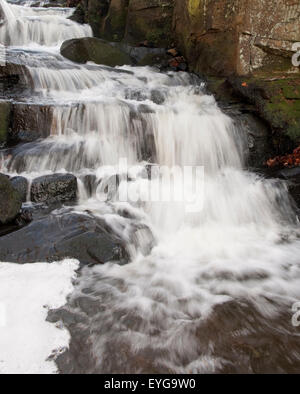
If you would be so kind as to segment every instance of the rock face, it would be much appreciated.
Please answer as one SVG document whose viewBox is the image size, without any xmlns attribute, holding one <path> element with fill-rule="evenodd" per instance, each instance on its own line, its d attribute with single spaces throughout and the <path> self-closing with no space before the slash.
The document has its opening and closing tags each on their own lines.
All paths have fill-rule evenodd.
<svg viewBox="0 0 300 394">
<path fill-rule="evenodd" d="M 257 117 L 258 122 L 264 123 L 266 131 L 265 136 L 258 136 L 258 140 L 259 148 L 250 149 L 252 158 L 256 164 L 265 162 L 270 158 L 279 155 L 283 155 L 294 150 L 300 143 L 300 78 L 293 74 L 276 74 L 259 73 L 241 77 L 235 76 L 224 78 L 207 78 L 207 88 L 215 97 L 221 106 L 228 106 L 228 103 L 241 108 L 243 113 L 249 112 Z M 257 141 L 255 134 L 253 138 Z M 260 161 L 264 158 L 263 162 Z"/>
<path fill-rule="evenodd" d="M 65 57 L 75 62 L 81 63 L 85 63 L 91 61 L 97 64 L 101 64 L 112 67 L 125 65 L 126 64 L 132 64 L 132 59 L 124 52 L 118 48 L 113 46 L 109 43 L 105 41 L 95 38 L 84 38 L 80 39 L 74 39 L 66 41 L 62 44 L 61 50 L 61 54 Z"/>
<path fill-rule="evenodd" d="M 125 38 L 128 42 L 133 43 L 146 40 L 157 46 L 169 45 L 172 26 L 173 4 L 174 4 L 173 0 L 130 0 L 128 9 L 126 31 Z"/>
<path fill-rule="evenodd" d="M 8 138 L 10 143 L 27 142 L 31 142 L 36 140 L 40 138 L 45 138 L 50 135 L 52 122 L 53 108 L 47 105 L 42 105 L 22 103 L 13 103 L 11 109 L 11 129 Z"/>
<path fill-rule="evenodd" d="M 91 23 L 95 36 L 112 41 L 124 41 L 132 44 L 136 44 L 146 40 L 157 46 L 166 46 L 175 40 L 180 50 L 189 61 L 191 70 L 211 75 L 226 76 L 234 74 L 245 75 L 263 67 L 292 69 L 291 57 L 296 50 L 293 46 L 296 42 L 300 42 L 300 3 L 296 0 L 279 0 L 275 1 L 263 0 L 114 0 L 81 0 L 73 18 L 80 22 Z"/>
<path fill-rule="evenodd" d="M 132 44 L 136 44 L 146 40 L 152 43 L 156 46 L 167 46 L 171 39 L 172 33 L 172 24 L 174 0 L 81 0 L 72 19 L 82 23 L 88 23 L 92 26 L 95 36 L 113 41 L 120 41 L 124 40 Z"/>
<path fill-rule="evenodd" d="M 14 189 L 7 176 L 0 174 L 0 224 L 6 224 L 14 220 L 20 211 L 22 203 L 21 198 L 17 190 Z"/>
<path fill-rule="evenodd" d="M 203 73 L 214 75 L 229 75 L 234 74 L 245 75 L 259 68 L 268 66 L 272 67 L 276 64 L 286 68 L 292 68 L 291 57 L 293 53 L 293 44 L 300 41 L 300 2 L 293 0 L 279 0 L 275 1 L 263 0 L 175 0 L 174 22 L 175 34 L 180 48 L 188 59 L 194 70 Z"/>
<path fill-rule="evenodd" d="M 122 242 L 108 231 L 102 221 L 87 215 L 68 214 L 62 215 L 52 215 L 33 222 L 26 227 L 18 231 L 0 238 L 0 261 L 16 262 L 21 264 L 45 261 L 56 261 L 65 258 L 73 258 L 77 259 L 84 264 L 103 264 L 110 261 L 127 262 L 127 254 Z"/>
<path fill-rule="evenodd" d="M 24 65 L 16 64 L 12 58 L 11 60 L 8 53 L 8 58 L 6 64 L 0 67 L 0 94 L 5 97 L 10 96 L 17 95 L 27 89 L 32 87 L 32 80 L 29 72 Z"/>
<path fill-rule="evenodd" d="M 77 195 L 77 179 L 74 175 L 70 174 L 56 174 L 52 175 L 44 176 L 34 179 L 31 186 L 31 201 L 36 202 L 41 202 L 52 203 L 70 201 L 75 200 Z"/>
</svg>

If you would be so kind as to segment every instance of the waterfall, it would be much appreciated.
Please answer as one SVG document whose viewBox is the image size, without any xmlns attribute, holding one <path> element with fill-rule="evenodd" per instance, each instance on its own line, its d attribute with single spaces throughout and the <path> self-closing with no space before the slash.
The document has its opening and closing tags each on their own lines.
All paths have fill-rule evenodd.
<svg viewBox="0 0 300 394">
<path fill-rule="evenodd" d="M 73 14 L 73 9 L 59 8 L 35 8 L 9 4 L 4 0 L 0 0 L 0 10 L 2 10 L 2 15 L 3 21 L 0 27 L 0 42 L 4 45 L 10 45 L 17 46 L 33 44 L 47 46 L 57 46 L 65 40 L 73 38 L 87 37 L 92 36 L 91 28 L 87 25 L 80 25 L 67 18 Z"/>
<path fill-rule="evenodd" d="M 6 165 L 8 174 L 18 173 L 31 178 L 42 173 L 66 171 L 71 172 L 81 179 L 82 175 L 93 174 L 98 182 L 121 171 L 118 165 L 120 159 L 126 159 L 129 166 L 135 166 L 130 175 L 121 181 L 120 188 L 130 187 L 137 197 L 135 202 L 112 199 L 105 205 L 84 190 L 84 184 L 80 180 L 81 198 L 75 209 L 78 213 L 88 211 L 102 218 L 113 231 L 128 241 L 126 229 L 132 222 L 145 224 L 153 232 L 156 243 L 148 255 L 137 249 L 131 255 L 131 263 L 126 266 L 107 265 L 84 269 L 69 303 L 70 311 L 84 315 L 80 328 L 83 334 L 78 340 L 89 356 L 85 366 L 77 366 L 78 349 L 68 353 L 67 360 L 74 364 L 74 371 L 95 372 L 177 372 L 194 373 L 223 371 L 234 366 L 236 353 L 228 350 L 235 346 L 235 340 L 251 339 L 265 341 L 265 336 L 277 338 L 278 332 L 289 332 L 289 321 L 275 320 L 300 297 L 299 234 L 296 215 L 285 184 L 277 180 L 268 180 L 245 169 L 245 132 L 235 126 L 231 118 L 223 113 L 212 96 L 206 94 L 202 80 L 186 73 L 161 73 L 154 68 L 125 66 L 113 69 L 94 65 L 78 65 L 64 59 L 56 52 L 57 63 L 43 59 L 27 67 L 32 77 L 35 95 L 32 99 L 53 107 L 51 135 L 46 139 L 24 145 L 16 149 Z M 67 20 L 70 10 L 32 8 L 10 5 L 0 0 L 6 19 L 1 31 L 1 39 L 13 45 L 41 44 L 55 46 L 64 39 L 91 35 L 90 29 Z M 186 201 L 145 201 L 141 198 L 149 187 L 159 187 L 163 192 L 168 186 L 168 179 L 163 175 L 155 179 L 148 179 L 135 169 L 137 165 L 146 170 L 150 164 L 179 170 L 188 167 L 204 167 L 203 207 L 195 212 L 188 212 Z M 197 180 L 197 172 L 182 186 L 189 191 Z M 94 314 L 86 313 L 82 300 L 92 303 Z M 129 213 L 125 218 L 117 213 L 124 209 Z M 298 359 L 300 355 L 297 348 L 293 359 Z M 237 316 L 241 324 L 233 325 Z M 147 235 L 140 235 L 140 244 Z M 281 326 L 276 332 L 271 327 Z M 89 331 L 88 341 L 83 337 Z"/>
</svg>

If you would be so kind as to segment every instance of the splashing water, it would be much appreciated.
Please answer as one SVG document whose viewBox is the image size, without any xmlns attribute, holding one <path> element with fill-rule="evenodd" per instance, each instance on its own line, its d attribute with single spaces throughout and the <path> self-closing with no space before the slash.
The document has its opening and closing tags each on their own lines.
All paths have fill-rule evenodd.
<svg viewBox="0 0 300 394">
<path fill-rule="evenodd" d="M 186 212 L 186 202 L 121 202 L 113 200 L 106 204 L 98 201 L 95 194 L 89 196 L 81 182 L 81 197 L 76 212 L 88 211 L 103 218 L 114 232 L 129 242 L 127 230 L 133 220 L 146 224 L 153 232 L 156 243 L 148 255 L 128 244 L 132 262 L 126 266 L 107 265 L 84 269 L 66 309 L 80 317 L 78 325 L 69 328 L 73 339 L 69 350 L 58 363 L 62 372 L 161 372 L 190 373 L 213 372 L 277 372 L 299 370 L 300 358 L 299 335 L 292 327 L 289 313 L 292 303 L 300 297 L 300 245 L 297 219 L 285 184 L 276 180 L 268 180 L 244 170 L 245 135 L 243 130 L 235 128 L 231 119 L 219 109 L 213 97 L 206 95 L 200 79 L 186 73 L 159 73 L 156 69 L 128 67 L 110 68 L 93 65 L 78 66 L 56 54 L 48 53 L 48 61 L 32 54 L 28 70 L 32 78 L 35 93 L 41 101 L 54 107 L 51 134 L 48 138 L 17 149 L 7 165 L 8 174 L 19 173 L 29 177 L 38 173 L 69 171 L 81 178 L 83 174 L 93 174 L 99 183 L 107 175 L 103 166 L 110 166 L 110 173 L 118 173 L 118 160 L 125 157 L 130 165 L 156 163 L 162 166 L 204 166 L 204 209 L 194 213 Z M 9 5 L 2 0 L 1 5 L 8 20 L 1 37 L 13 45 L 25 45 L 30 42 L 48 45 L 54 45 L 66 38 L 90 35 L 90 30 L 67 20 L 70 11 L 53 9 L 41 10 Z M 136 173 L 120 183 L 120 189 L 129 183 L 139 198 L 154 180 L 148 180 Z M 138 241 L 143 245 L 148 234 L 141 233 Z M 124 209 L 129 213 L 126 217 L 117 214 Z M 161 188 L 167 187 L 163 177 Z M 185 187 L 191 188 L 192 178 Z"/>
</svg>

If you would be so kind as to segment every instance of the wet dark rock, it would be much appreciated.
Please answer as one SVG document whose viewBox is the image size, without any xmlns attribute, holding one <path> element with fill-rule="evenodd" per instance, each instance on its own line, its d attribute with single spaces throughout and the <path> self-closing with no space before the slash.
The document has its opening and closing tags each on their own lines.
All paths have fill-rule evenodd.
<svg viewBox="0 0 300 394">
<path fill-rule="evenodd" d="M 11 104 L 10 102 L 2 101 L 0 101 L 0 146 L 6 144 L 8 137 L 10 124 Z"/>
<path fill-rule="evenodd" d="M 45 105 L 31 104 L 15 103 L 12 105 L 11 118 L 11 128 L 9 136 L 9 141 L 12 143 L 27 142 L 31 142 L 36 140 L 40 138 L 45 138 L 49 136 L 51 131 L 52 119 L 53 107 Z"/>
<path fill-rule="evenodd" d="M 20 211 L 22 203 L 20 193 L 16 190 L 15 190 L 7 176 L 0 174 L 0 225 L 6 224 L 12 222 L 16 217 Z"/>
<path fill-rule="evenodd" d="M 90 215 L 83 215 L 72 213 L 57 215 L 51 214 L 39 220 L 34 221 L 27 226 L 15 232 L 0 238 L 0 260 L 3 261 L 23 263 L 30 263 L 47 261 L 51 262 L 67 258 L 74 258 L 79 260 L 83 264 L 103 264 L 112 261 L 124 264 L 128 261 L 128 256 L 123 243 L 118 237 L 111 233 L 103 221 Z"/>
<path fill-rule="evenodd" d="M 11 183 L 14 188 L 18 191 L 21 197 L 22 201 L 22 202 L 26 202 L 27 198 L 28 184 L 28 180 L 25 178 L 21 176 L 18 176 L 11 178 Z"/>
<path fill-rule="evenodd" d="M 159 90 L 156 89 L 151 91 L 151 100 L 155 103 L 159 105 L 163 104 L 165 101 L 165 97 L 163 93 Z"/>
<path fill-rule="evenodd" d="M 0 67 L 0 95 L 6 97 L 10 97 L 14 95 L 18 95 L 27 89 L 32 87 L 32 79 L 28 70 L 24 65 L 19 64 L 12 62 L 8 60 L 5 65 Z"/>
<path fill-rule="evenodd" d="M 17 216 L 14 221 L 17 226 L 21 228 L 29 223 L 33 220 L 32 212 L 28 209 L 22 208 L 20 213 Z"/>
<path fill-rule="evenodd" d="M 62 202 L 67 201 L 75 200 L 77 196 L 77 179 L 74 175 L 70 174 L 54 174 L 40 177 L 33 180 L 31 187 L 31 200 L 34 202 L 52 203 L 60 201 Z"/>
<path fill-rule="evenodd" d="M 251 113 L 242 113 L 239 111 L 236 113 L 231 115 L 233 118 L 236 126 L 242 131 L 246 132 L 246 150 L 245 155 L 248 159 L 248 165 L 251 167 L 258 168 L 262 167 L 267 160 L 271 157 L 273 153 L 272 144 L 270 144 L 270 131 L 267 125 L 259 118 Z"/>
</svg>

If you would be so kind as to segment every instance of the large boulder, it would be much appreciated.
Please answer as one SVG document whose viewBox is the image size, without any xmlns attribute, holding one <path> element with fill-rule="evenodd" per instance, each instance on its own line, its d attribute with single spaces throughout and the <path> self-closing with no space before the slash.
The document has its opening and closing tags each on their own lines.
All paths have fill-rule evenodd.
<svg viewBox="0 0 300 394">
<path fill-rule="evenodd" d="M 83 38 L 79 39 L 74 39 L 68 40 L 63 43 L 61 47 L 61 54 L 65 57 L 72 61 L 80 63 L 85 63 L 91 61 L 97 64 L 101 64 L 112 67 L 125 65 L 126 64 L 132 64 L 133 62 L 130 56 L 120 49 L 103 40 L 95 38 Z"/>
<path fill-rule="evenodd" d="M 126 43 L 108 42 L 101 39 L 93 38 L 84 38 L 80 39 L 74 39 L 64 42 L 61 48 L 61 54 L 70 60 L 81 63 L 92 61 L 98 64 L 109 66 L 120 66 L 125 64 L 143 66 L 158 66 L 161 68 L 168 68 L 169 64 L 170 55 L 168 55 L 165 48 L 156 48 L 141 46 L 138 47 L 132 46 Z"/>
<path fill-rule="evenodd" d="M 74 175 L 70 174 L 54 174 L 40 177 L 33 180 L 31 187 L 31 199 L 33 202 L 46 203 L 50 204 L 58 202 L 65 202 L 75 200 L 77 196 L 77 179 Z"/>
<path fill-rule="evenodd" d="M 6 261 L 24 264 L 45 261 L 51 262 L 67 258 L 73 258 L 77 259 L 84 264 L 102 264 L 112 261 L 116 261 L 119 263 L 124 263 L 128 261 L 128 256 L 123 243 L 119 238 L 109 232 L 104 222 L 90 215 L 66 213 L 62 215 L 56 215 L 52 214 L 35 221 L 18 231 L 0 238 L 0 261 Z"/>
<path fill-rule="evenodd" d="M 12 185 L 8 177 L 0 173 L 0 224 L 6 224 L 13 221 L 16 217 L 20 211 L 22 204 L 20 195 L 16 189 Z"/>
</svg>

